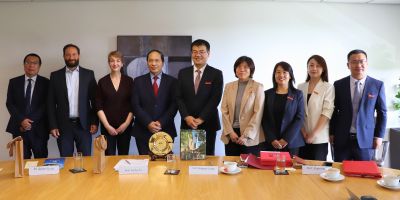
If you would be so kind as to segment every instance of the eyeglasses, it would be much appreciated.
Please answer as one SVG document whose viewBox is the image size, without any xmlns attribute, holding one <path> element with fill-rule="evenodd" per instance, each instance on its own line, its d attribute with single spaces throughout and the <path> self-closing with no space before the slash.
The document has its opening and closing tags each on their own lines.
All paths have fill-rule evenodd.
<svg viewBox="0 0 400 200">
<path fill-rule="evenodd" d="M 203 55 L 207 54 L 207 51 L 192 51 L 192 55 L 197 55 L 198 54 Z"/>
<path fill-rule="evenodd" d="M 350 64 L 356 65 L 354 64 L 363 64 L 367 63 L 367 60 L 363 60 L 365 59 L 361 60 L 352 60 L 351 59 Z"/>
<path fill-rule="evenodd" d="M 30 64 L 35 65 L 39 65 L 39 62 L 29 62 L 27 61 L 23 63 L 26 65 L 32 65 Z"/>
</svg>

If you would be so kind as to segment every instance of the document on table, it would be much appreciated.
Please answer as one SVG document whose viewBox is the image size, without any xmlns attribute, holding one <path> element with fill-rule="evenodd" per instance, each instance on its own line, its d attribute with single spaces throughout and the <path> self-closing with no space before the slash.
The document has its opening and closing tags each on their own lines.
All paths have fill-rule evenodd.
<svg viewBox="0 0 400 200">
<path fill-rule="evenodd" d="M 118 172 L 121 167 L 127 168 L 135 166 L 148 166 L 149 159 L 122 159 L 114 166 L 114 170 Z"/>
</svg>

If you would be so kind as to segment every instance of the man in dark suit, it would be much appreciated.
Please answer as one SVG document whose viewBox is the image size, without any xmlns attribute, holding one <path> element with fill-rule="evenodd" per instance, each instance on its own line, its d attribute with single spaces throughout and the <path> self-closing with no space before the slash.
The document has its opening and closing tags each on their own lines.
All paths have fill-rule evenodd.
<svg viewBox="0 0 400 200">
<path fill-rule="evenodd" d="M 14 138 L 22 135 L 24 142 L 24 159 L 30 159 L 33 152 L 34 158 L 46 158 L 48 155 L 47 143 L 49 138 L 46 113 L 46 98 L 48 90 L 48 79 L 39 75 L 38 76 L 41 64 L 41 58 L 36 54 L 32 53 L 25 56 L 24 61 L 24 67 L 25 75 L 19 76 L 9 80 L 6 105 L 10 115 L 10 119 L 8 123 L 6 131 L 12 134 Z"/>
<path fill-rule="evenodd" d="M 373 150 L 379 147 L 382 143 L 382 139 L 385 135 L 386 121 L 387 122 L 384 83 L 366 75 L 366 71 L 368 66 L 367 55 L 363 50 L 352 50 L 347 57 L 348 61 L 347 65 L 352 75 L 334 82 L 335 92 L 335 109 L 330 124 L 330 133 L 334 148 L 334 160 L 340 162 L 344 160 L 371 160 L 373 155 Z"/>
<path fill-rule="evenodd" d="M 76 148 L 78 152 L 82 152 L 83 156 L 90 156 L 92 145 L 92 135 L 97 132 L 98 119 L 95 112 L 95 98 L 96 82 L 93 71 L 79 66 L 80 49 L 75 44 L 67 44 L 63 49 L 63 56 L 65 61 L 66 67 L 51 73 L 48 100 L 48 112 L 50 132 L 57 140 L 58 147 L 60 152 L 60 156 L 65 157 L 72 156 L 74 149 L 74 141 L 76 144 Z"/>
<path fill-rule="evenodd" d="M 201 129 L 206 131 L 206 155 L 214 155 L 216 131 L 220 130 L 220 124 L 217 106 L 219 105 L 222 96 L 223 84 L 223 77 L 221 71 L 208 65 L 207 62 L 210 52 L 210 46 L 207 41 L 199 39 L 193 42 L 191 46 L 192 58 L 194 65 L 183 69 L 179 71 L 178 78 L 177 99 L 178 107 L 181 117 L 181 129 Z"/>
<path fill-rule="evenodd" d="M 161 72 L 164 64 L 164 55 L 159 50 L 151 50 L 147 55 L 147 62 L 150 73 L 138 77 L 134 79 L 133 100 L 133 108 L 135 117 L 134 122 L 133 131 L 132 133 L 136 140 L 137 147 L 140 155 L 145 155 L 149 153 L 149 140 L 152 134 L 161 131 L 168 133 L 173 138 L 177 136 L 176 130 L 174 122 L 174 118 L 177 112 L 177 105 L 175 99 L 175 93 L 177 81 L 175 78 Z"/>
</svg>

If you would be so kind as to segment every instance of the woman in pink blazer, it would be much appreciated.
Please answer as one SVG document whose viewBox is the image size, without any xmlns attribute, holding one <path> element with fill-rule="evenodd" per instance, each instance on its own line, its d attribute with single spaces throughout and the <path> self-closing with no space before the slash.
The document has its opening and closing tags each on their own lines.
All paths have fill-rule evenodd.
<svg viewBox="0 0 400 200">
<path fill-rule="evenodd" d="M 237 59 L 234 65 L 234 72 L 238 80 L 226 84 L 222 100 L 221 108 L 223 125 L 223 130 L 221 138 L 225 145 L 225 154 L 228 156 L 238 156 L 243 153 L 251 153 L 259 156 L 259 143 L 264 141 L 264 133 L 262 132 L 261 123 L 264 99 L 263 85 L 251 79 L 255 70 L 255 66 L 253 60 L 245 55 Z"/>
</svg>

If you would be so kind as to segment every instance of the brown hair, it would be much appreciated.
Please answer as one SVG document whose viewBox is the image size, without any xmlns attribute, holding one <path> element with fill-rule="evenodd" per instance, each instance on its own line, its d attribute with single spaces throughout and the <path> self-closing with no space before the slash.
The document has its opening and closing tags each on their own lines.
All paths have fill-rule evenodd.
<svg viewBox="0 0 400 200">
<path fill-rule="evenodd" d="M 123 60 L 123 56 L 121 52 L 117 51 L 113 51 L 109 53 L 108 56 L 108 61 L 110 61 L 111 57 L 113 57 L 121 60 L 122 62 Z"/>
</svg>

